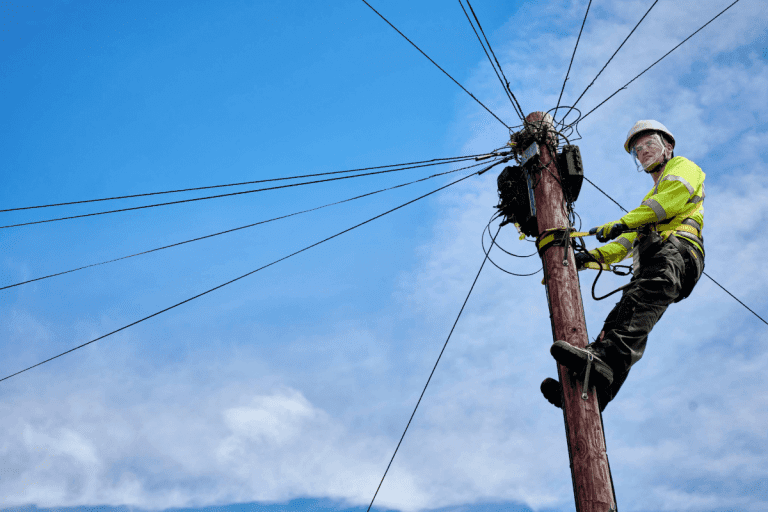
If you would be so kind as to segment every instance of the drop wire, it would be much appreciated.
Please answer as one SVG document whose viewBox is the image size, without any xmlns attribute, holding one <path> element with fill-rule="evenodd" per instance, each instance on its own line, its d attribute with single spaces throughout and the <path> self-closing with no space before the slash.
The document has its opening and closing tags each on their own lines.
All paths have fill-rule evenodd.
<svg viewBox="0 0 768 512">
<path fill-rule="evenodd" d="M 463 90 L 479 104 L 508 129 L 512 129 L 494 113 L 480 101 L 462 85 L 449 74 L 424 52 L 414 43 L 365 0 L 362 0 L 365 4 L 403 37 L 423 55 Z"/>
</svg>

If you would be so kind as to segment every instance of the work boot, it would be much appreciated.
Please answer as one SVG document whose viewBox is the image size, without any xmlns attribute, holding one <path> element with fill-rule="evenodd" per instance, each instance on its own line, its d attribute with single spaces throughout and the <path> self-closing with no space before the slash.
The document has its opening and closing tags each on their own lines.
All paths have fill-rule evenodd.
<svg viewBox="0 0 768 512">
<path fill-rule="evenodd" d="M 594 384 L 598 390 L 609 388 L 613 381 L 613 370 L 588 347 L 584 349 L 575 347 L 562 340 L 557 340 L 553 344 L 550 350 L 551 354 L 558 362 L 577 374 L 579 378 L 584 379 L 589 357 L 592 356 L 591 367 L 589 377 L 589 384 Z"/>
<path fill-rule="evenodd" d="M 562 399 L 561 386 L 560 382 L 552 378 L 547 378 L 541 383 L 540 390 L 546 399 L 557 408 L 562 408 Z M 607 404 L 607 402 L 603 396 L 599 392 L 596 396 L 598 397 L 598 403 L 600 412 L 603 412 Z"/>
<path fill-rule="evenodd" d="M 561 386 L 558 380 L 547 378 L 541 383 L 540 390 L 546 399 L 557 408 L 562 408 L 562 403 Z"/>
</svg>

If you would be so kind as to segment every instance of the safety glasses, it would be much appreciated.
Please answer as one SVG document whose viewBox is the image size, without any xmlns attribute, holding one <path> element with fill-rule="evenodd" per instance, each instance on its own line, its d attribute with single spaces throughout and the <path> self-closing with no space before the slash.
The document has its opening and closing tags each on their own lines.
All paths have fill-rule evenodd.
<svg viewBox="0 0 768 512">
<path fill-rule="evenodd" d="M 631 152 L 633 155 L 637 155 L 644 149 L 663 149 L 664 146 L 660 137 L 657 133 L 655 133 L 648 136 L 641 138 L 645 140 L 640 140 L 632 147 Z"/>
<path fill-rule="evenodd" d="M 654 139 L 650 139 L 643 144 L 638 144 L 634 145 L 632 150 L 634 154 L 638 154 L 644 149 L 659 148 L 661 147 L 658 142 Z"/>
</svg>

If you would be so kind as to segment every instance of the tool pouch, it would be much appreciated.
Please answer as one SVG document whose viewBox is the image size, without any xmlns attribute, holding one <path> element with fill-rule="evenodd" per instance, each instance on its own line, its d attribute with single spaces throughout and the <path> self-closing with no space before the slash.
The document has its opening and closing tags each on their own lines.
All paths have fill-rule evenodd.
<svg viewBox="0 0 768 512">
<path fill-rule="evenodd" d="M 633 245 L 633 272 L 636 276 L 642 267 L 649 265 L 650 261 L 656 254 L 662 246 L 664 242 L 660 234 L 656 231 L 649 232 L 640 234 L 636 239 Z"/>
<path fill-rule="evenodd" d="M 704 257 L 695 247 L 689 244 L 681 242 L 678 237 L 672 234 L 668 239 L 680 253 L 685 263 L 685 275 L 683 279 L 683 286 L 679 296 L 674 302 L 679 302 L 689 296 L 697 283 L 703 272 L 704 264 Z"/>
</svg>

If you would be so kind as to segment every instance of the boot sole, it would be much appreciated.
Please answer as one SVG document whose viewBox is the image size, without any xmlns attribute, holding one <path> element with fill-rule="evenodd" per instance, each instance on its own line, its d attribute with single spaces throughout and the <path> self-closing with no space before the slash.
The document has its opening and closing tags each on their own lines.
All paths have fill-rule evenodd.
<svg viewBox="0 0 768 512">
<path fill-rule="evenodd" d="M 550 352 L 552 356 L 561 364 L 565 366 L 583 379 L 587 364 L 587 351 L 574 347 L 563 341 L 559 340 L 552 344 Z M 612 383 L 613 379 L 613 371 L 603 361 L 594 356 L 590 373 L 590 381 L 598 387 L 605 388 L 609 387 Z"/>
</svg>

